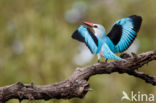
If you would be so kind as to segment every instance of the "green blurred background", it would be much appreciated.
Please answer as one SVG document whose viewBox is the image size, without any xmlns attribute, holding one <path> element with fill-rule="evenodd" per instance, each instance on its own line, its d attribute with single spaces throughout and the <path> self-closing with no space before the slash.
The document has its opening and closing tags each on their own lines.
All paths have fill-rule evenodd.
<svg viewBox="0 0 156 103">
<path fill-rule="evenodd" d="M 71 38 L 73 31 L 85 20 L 95 23 L 101 24 L 105 26 L 107 32 L 109 31 L 112 25 L 116 20 L 135 14 L 139 15 L 143 17 L 143 21 L 142 26 L 137 38 L 139 44 L 138 48 L 137 53 L 139 53 L 155 49 L 156 47 L 156 0 L 0 0 L 0 86 L 8 85 L 20 81 L 25 83 L 29 83 L 33 82 L 37 85 L 44 85 L 54 83 L 61 81 L 70 76 L 76 67 L 81 67 L 86 65 L 90 65 L 97 62 L 97 58 L 95 57 L 89 62 L 80 66 L 74 62 L 74 56 L 80 53 L 79 47 L 81 44 Z M 90 92 L 82 99 L 76 98 L 68 100 L 58 100 L 54 99 L 47 101 L 42 100 L 30 101 L 25 100 L 21 103 L 121 103 L 122 92 L 123 90 L 130 94 L 131 91 L 145 93 L 149 94 L 150 92 L 156 96 L 156 88 L 150 84 L 145 83 L 144 81 L 126 74 L 121 75 L 117 73 L 114 73 L 110 75 L 98 75 L 91 77 L 89 81 L 90 85 L 94 90 Z M 156 62 L 154 61 L 146 65 L 138 71 L 143 71 L 151 75 L 156 75 Z M 18 103 L 18 100 L 12 99 L 6 103 Z M 129 103 L 129 101 L 124 100 L 123 103 Z"/>
</svg>

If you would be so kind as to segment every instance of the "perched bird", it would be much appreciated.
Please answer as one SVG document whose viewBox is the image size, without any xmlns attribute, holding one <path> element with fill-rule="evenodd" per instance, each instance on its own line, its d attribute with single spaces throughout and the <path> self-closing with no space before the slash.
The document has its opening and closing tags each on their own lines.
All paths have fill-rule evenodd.
<svg viewBox="0 0 156 103">
<path fill-rule="evenodd" d="M 102 56 L 106 58 L 106 61 L 104 62 L 107 62 L 107 59 L 114 59 L 121 60 L 125 60 L 115 55 L 115 53 L 117 53 L 125 51 L 133 42 L 137 35 L 137 33 L 139 30 L 142 22 L 142 18 L 141 16 L 133 15 L 119 20 L 115 22 L 112 28 L 108 34 L 106 35 L 105 29 L 102 25 L 98 24 L 94 24 L 89 22 L 84 22 L 85 25 L 81 25 L 72 35 L 72 38 L 77 40 L 86 44 L 86 46 L 90 49 L 91 53 L 96 54 L 97 54 L 98 58 L 98 62 L 100 62 L 100 59 Z M 91 27 L 92 28 L 94 32 L 92 32 L 88 26 Z M 85 26 L 86 24 L 87 26 Z"/>
</svg>

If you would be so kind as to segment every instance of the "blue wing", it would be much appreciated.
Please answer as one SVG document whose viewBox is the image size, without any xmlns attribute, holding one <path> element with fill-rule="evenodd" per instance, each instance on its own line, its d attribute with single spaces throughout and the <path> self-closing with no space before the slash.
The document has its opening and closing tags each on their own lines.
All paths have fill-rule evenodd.
<svg viewBox="0 0 156 103">
<path fill-rule="evenodd" d="M 115 55 L 110 49 L 106 43 L 104 43 L 102 47 L 102 52 L 103 56 L 107 59 L 113 59 L 122 60 L 126 60 L 124 59 L 123 59 Z"/>
<path fill-rule="evenodd" d="M 77 40 L 81 42 L 84 42 L 86 45 L 94 55 L 97 51 L 98 44 L 98 40 L 91 30 L 85 26 L 81 26 L 73 33 L 72 38 Z"/>
<path fill-rule="evenodd" d="M 111 41 L 114 45 L 114 47 L 115 48 L 111 49 L 114 53 L 122 52 L 126 50 L 132 43 L 136 37 L 141 25 L 142 19 L 140 16 L 133 15 L 128 17 L 127 17 L 119 20 L 114 23 L 114 25 L 111 30 L 108 34 L 107 37 L 108 37 L 106 41 L 109 41 L 107 42 L 106 42 L 109 47 L 111 43 L 110 44 L 110 39 Z"/>
</svg>

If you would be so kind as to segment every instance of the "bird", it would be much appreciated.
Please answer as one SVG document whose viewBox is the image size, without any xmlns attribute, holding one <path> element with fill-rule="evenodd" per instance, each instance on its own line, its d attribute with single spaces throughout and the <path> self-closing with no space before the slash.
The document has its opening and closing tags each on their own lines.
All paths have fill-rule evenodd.
<svg viewBox="0 0 156 103">
<path fill-rule="evenodd" d="M 118 20 L 114 23 L 110 31 L 106 34 L 105 28 L 100 24 L 91 23 L 86 21 L 82 23 L 84 23 L 84 25 L 80 25 L 77 30 L 74 31 L 72 35 L 72 38 L 79 41 L 84 43 L 88 47 L 92 54 L 96 54 L 98 59 L 98 62 L 100 62 L 101 57 L 104 57 L 106 59 L 105 62 L 107 63 L 108 58 L 109 59 L 119 60 L 126 61 L 125 59 L 121 58 L 114 53 L 121 53 L 128 49 L 135 39 L 136 38 L 141 26 L 142 21 L 142 17 L 137 15 L 132 15 L 127 17 L 126 17 Z"/>
</svg>

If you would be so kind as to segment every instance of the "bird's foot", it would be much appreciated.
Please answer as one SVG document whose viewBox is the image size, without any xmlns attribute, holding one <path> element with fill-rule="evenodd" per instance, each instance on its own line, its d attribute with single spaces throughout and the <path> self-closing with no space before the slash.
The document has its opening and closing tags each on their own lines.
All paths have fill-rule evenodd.
<svg viewBox="0 0 156 103">
<path fill-rule="evenodd" d="M 109 63 L 107 61 L 109 60 L 107 59 L 106 58 L 105 62 L 100 62 L 102 61 L 98 60 L 98 63 Z"/>
<path fill-rule="evenodd" d="M 98 63 L 100 63 L 100 60 L 98 60 Z"/>
</svg>

